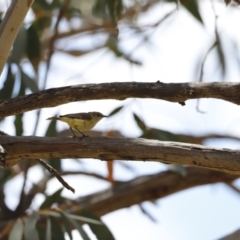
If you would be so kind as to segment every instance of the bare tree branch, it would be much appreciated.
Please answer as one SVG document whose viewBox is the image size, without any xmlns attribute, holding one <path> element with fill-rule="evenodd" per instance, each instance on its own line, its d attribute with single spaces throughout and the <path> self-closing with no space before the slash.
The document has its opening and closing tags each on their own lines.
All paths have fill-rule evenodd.
<svg viewBox="0 0 240 240">
<path fill-rule="evenodd" d="M 55 88 L 44 90 L 36 93 L 7 100 L 0 101 L 0 118 L 21 113 L 32 110 L 41 108 L 52 107 L 71 102 L 87 100 L 112 99 L 123 100 L 129 98 L 154 98 L 174 102 L 178 102 L 184 105 L 184 101 L 191 99 L 206 98 L 213 98 L 225 100 L 236 104 L 240 104 L 240 99 L 239 95 L 240 89 L 240 83 L 230 82 L 222 82 L 200 83 L 196 82 L 188 83 L 163 83 L 159 81 L 155 83 L 143 83 L 131 82 L 113 83 L 91 84 L 87 84 Z"/>
<path fill-rule="evenodd" d="M 240 229 L 236 230 L 236 231 L 231 233 L 228 235 L 224 237 L 219 239 L 220 240 L 235 240 L 240 239 Z"/>
<path fill-rule="evenodd" d="M 12 166 L 23 159 L 56 158 L 94 158 L 108 161 L 108 159 L 114 160 L 151 161 L 169 163 L 174 163 L 182 165 L 195 166 L 240 175 L 240 151 L 227 149 L 219 149 L 207 147 L 201 145 L 172 142 L 164 142 L 156 140 L 121 138 L 96 137 L 92 138 L 91 137 L 63 138 L 35 137 L 22 137 L 0 136 L 1 145 L 5 148 L 8 153 L 6 160 L 7 166 Z"/>
<path fill-rule="evenodd" d="M 14 42 L 20 28 L 23 22 L 25 17 L 33 2 L 33 0 L 12 0 L 7 12 L 0 26 L 0 75 L 6 62 L 11 48 Z"/>
<path fill-rule="evenodd" d="M 129 207 L 135 204 L 140 204 L 145 201 L 154 201 L 156 200 L 186 189 L 207 184 L 212 184 L 220 182 L 230 183 L 239 177 L 237 176 L 199 168 L 187 167 L 186 170 L 186 178 L 175 172 L 169 171 L 162 172 L 152 175 L 142 176 L 127 182 L 114 185 L 107 189 L 75 200 L 75 203 L 82 208 L 87 208 L 101 216 L 119 209 Z"/>
</svg>

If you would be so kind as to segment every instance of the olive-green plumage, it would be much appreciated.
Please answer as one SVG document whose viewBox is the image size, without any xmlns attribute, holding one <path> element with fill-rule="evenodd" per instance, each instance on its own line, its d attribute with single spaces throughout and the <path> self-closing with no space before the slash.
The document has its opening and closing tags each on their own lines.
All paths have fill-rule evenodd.
<svg viewBox="0 0 240 240">
<path fill-rule="evenodd" d="M 72 129 L 76 129 L 78 131 L 83 135 L 81 136 L 86 136 L 80 131 L 86 131 L 91 129 L 103 118 L 109 116 L 106 116 L 99 112 L 89 112 L 87 113 L 77 113 L 73 114 L 61 115 L 58 117 L 51 117 L 46 119 L 49 120 L 59 120 L 65 122 L 69 125 L 70 129 L 75 137 L 76 137 Z"/>
</svg>

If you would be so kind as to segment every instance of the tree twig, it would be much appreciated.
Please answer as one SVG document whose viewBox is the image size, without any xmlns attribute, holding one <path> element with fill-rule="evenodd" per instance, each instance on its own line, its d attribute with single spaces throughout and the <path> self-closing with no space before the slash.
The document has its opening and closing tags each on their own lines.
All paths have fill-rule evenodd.
<svg viewBox="0 0 240 240">
<path fill-rule="evenodd" d="M 36 159 L 39 163 L 47 169 L 50 173 L 54 175 L 63 186 L 67 189 L 73 192 L 74 193 L 75 193 L 75 189 L 68 184 L 61 176 L 56 169 L 55 169 L 43 160 L 41 159 Z"/>
</svg>

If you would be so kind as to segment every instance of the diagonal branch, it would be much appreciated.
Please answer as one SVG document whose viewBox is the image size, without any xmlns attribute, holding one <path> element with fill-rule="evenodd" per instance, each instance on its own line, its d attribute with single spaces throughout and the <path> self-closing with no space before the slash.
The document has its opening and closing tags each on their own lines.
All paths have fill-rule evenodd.
<svg viewBox="0 0 240 240">
<path fill-rule="evenodd" d="M 88 100 L 111 99 L 124 100 L 128 98 L 152 98 L 164 100 L 172 102 L 178 102 L 184 105 L 184 101 L 192 99 L 205 98 L 213 98 L 225 100 L 236 104 L 240 104 L 240 99 L 239 95 L 240 89 L 240 83 L 231 82 L 225 83 L 221 82 L 203 83 L 191 82 L 193 83 L 163 83 L 159 81 L 155 83 L 147 83 L 129 82 L 115 83 L 87 84 L 55 88 L 44 90 L 36 93 L 7 100 L 0 101 L 0 118 L 12 115 L 14 115 L 40 108 L 52 107 L 71 102 Z"/>
<path fill-rule="evenodd" d="M 7 166 L 12 166 L 23 159 L 40 158 L 94 158 L 104 160 L 116 160 L 151 161 L 169 163 L 174 163 L 182 165 L 195 166 L 233 174 L 240 175 L 240 151 L 227 149 L 219 149 L 207 147 L 201 145 L 173 142 L 164 142 L 155 140 L 124 138 L 93 137 L 85 138 L 80 137 L 74 138 L 60 138 L 38 137 L 22 137 L 0 136 L 1 145 L 5 148 L 8 153 L 6 160 Z"/>
<path fill-rule="evenodd" d="M 127 182 L 114 185 L 107 189 L 75 200 L 75 203 L 82 208 L 86 208 L 101 216 L 119 209 L 129 207 L 135 204 L 140 204 L 145 201 L 153 201 L 190 188 L 207 184 L 212 184 L 220 182 L 230 183 L 239 177 L 238 176 L 199 168 L 188 167 L 186 170 L 186 176 L 184 177 L 177 173 L 170 171 L 166 171 L 151 175 L 141 176 Z"/>
</svg>

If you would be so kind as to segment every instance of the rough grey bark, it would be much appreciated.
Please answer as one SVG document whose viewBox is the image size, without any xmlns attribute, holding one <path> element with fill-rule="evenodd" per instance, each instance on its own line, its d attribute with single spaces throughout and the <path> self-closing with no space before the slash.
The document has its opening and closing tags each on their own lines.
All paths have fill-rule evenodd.
<svg viewBox="0 0 240 240">
<path fill-rule="evenodd" d="M 178 173 L 170 171 L 164 171 L 156 174 L 141 176 L 130 181 L 117 184 L 105 190 L 82 197 L 82 196 L 74 201 L 81 208 L 86 208 L 101 216 L 119 209 L 129 207 L 135 204 L 140 204 L 145 201 L 154 201 L 186 189 L 207 184 L 212 184 L 220 182 L 230 183 L 239 177 L 237 176 L 210 170 L 191 167 L 186 167 L 186 176 L 182 176 Z"/>
<path fill-rule="evenodd" d="M 5 148 L 8 153 L 6 160 L 7 166 L 12 166 L 22 159 L 57 158 L 94 158 L 104 160 L 114 160 L 147 161 L 163 162 L 168 163 L 173 163 L 190 166 L 196 166 L 233 174 L 240 175 L 240 151 L 227 149 L 219 149 L 207 147 L 201 145 L 153 140 L 143 139 L 121 138 L 95 137 L 60 138 L 38 137 L 22 137 L 0 136 L 0 143 Z"/>
<path fill-rule="evenodd" d="M 7 100 L 0 101 L 0 118 L 25 112 L 41 108 L 52 107 L 71 102 L 89 100 L 111 99 L 122 100 L 129 98 L 151 98 L 169 101 L 172 102 L 179 102 L 182 106 L 186 100 L 205 98 L 213 98 L 225 100 L 236 104 L 240 104 L 240 83 L 230 82 L 226 83 L 221 82 L 201 83 L 197 82 L 187 83 L 163 83 L 158 81 L 154 83 L 145 83 L 131 82 L 113 83 L 87 84 L 55 88 L 45 90 L 35 93 Z"/>
</svg>

